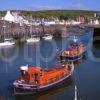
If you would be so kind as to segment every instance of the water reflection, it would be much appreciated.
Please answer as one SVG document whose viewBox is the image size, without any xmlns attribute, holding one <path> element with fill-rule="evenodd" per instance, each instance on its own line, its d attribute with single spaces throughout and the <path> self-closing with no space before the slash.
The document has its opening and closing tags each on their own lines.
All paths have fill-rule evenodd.
<svg viewBox="0 0 100 100">
<path fill-rule="evenodd" d="M 19 47 L 11 47 L 9 48 L 0 48 L 0 61 L 2 61 L 6 63 L 8 62 L 12 62 L 17 58 L 19 49 L 17 48 Z"/>
<path fill-rule="evenodd" d="M 52 51 L 52 44 L 49 43 L 44 41 L 41 41 L 40 44 L 26 45 L 17 45 L 13 48 L 0 49 L 0 100 L 14 100 L 14 98 L 17 100 L 73 100 L 74 98 L 74 88 L 73 84 L 74 84 L 73 78 L 69 85 L 67 85 L 67 82 L 61 86 L 45 92 L 46 93 L 31 95 L 33 96 L 23 96 L 15 97 L 11 94 L 13 94 L 13 84 L 12 86 L 13 81 L 18 79 L 20 70 L 20 66 L 28 64 L 30 66 L 34 65 L 35 66 L 40 64 L 41 67 L 46 67 L 46 65 L 50 67 L 50 66 L 54 66 L 56 62 L 56 58 L 54 56 L 54 59 L 46 64 L 46 63 L 40 60 L 39 62 L 39 54 L 36 48 L 37 45 L 40 45 L 41 53 L 41 54 L 43 57 L 50 56 L 50 55 Z M 78 77 L 78 81 L 76 85 L 79 87 L 81 96 L 83 97 L 82 100 L 95 100 L 96 97 L 100 98 L 100 79 L 99 81 L 100 75 L 100 62 L 96 62 L 90 59 L 90 57 L 87 57 L 88 56 L 86 53 L 86 57 L 87 58 L 84 58 L 75 63 L 76 69 L 76 74 Z M 65 39 L 56 39 L 55 41 L 58 49 L 59 49 L 60 52 L 63 48 L 63 50 L 66 48 L 67 40 Z M 2 54 L 5 58 L 9 58 L 18 53 L 14 53 L 18 51 L 15 50 L 19 50 L 18 54 L 19 55 L 15 56 L 15 59 L 9 62 L 7 62 L 3 61 L 2 56 Z M 91 51 L 93 53 L 94 51 L 94 55 L 100 56 L 100 46 L 96 47 L 93 47 Z M 83 36 L 85 37 L 81 37 L 81 40 L 87 44 L 89 40 L 90 36 Z M 32 62 L 29 61 L 25 59 L 24 54 L 24 50 L 27 50 L 28 48 L 28 52 L 26 52 L 29 58 L 32 58 Z M 37 53 L 37 58 L 38 62 L 36 62 L 36 51 Z M 87 97 L 89 99 L 84 99 Z M 74 74 L 73 77 L 75 76 Z"/>
<path fill-rule="evenodd" d="M 93 52 L 93 55 L 96 57 L 100 58 L 100 53 L 99 55 L 100 51 L 100 45 L 99 44 L 95 44 L 95 46 L 94 44 L 92 48 Z"/>
<path fill-rule="evenodd" d="M 86 53 L 82 58 L 74 62 L 75 67 L 79 67 L 81 64 L 85 62 L 87 58 L 86 55 Z"/>
</svg>

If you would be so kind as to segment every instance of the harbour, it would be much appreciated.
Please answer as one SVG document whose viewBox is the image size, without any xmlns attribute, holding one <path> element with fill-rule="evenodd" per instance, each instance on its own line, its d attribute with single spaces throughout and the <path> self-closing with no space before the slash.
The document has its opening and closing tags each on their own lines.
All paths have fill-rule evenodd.
<svg viewBox="0 0 100 100">
<path fill-rule="evenodd" d="M 64 0 L 60 1 L 52 0 L 32 1 L 34 0 L 18 0 L 10 1 L 6 2 L 6 0 L 1 0 L 0 3 L 0 100 L 100 100 L 100 52 L 100 10 L 99 5 L 100 1 L 96 2 L 92 1 L 85 2 L 84 0 L 79 1 L 71 0 L 73 1 Z"/>
<path fill-rule="evenodd" d="M 67 43 L 67 39 L 65 38 L 62 39 L 58 39 L 54 40 L 47 42 L 48 41 L 42 41 L 39 43 L 37 43 L 29 45 L 24 44 L 20 45 L 16 45 L 14 48 L 0 49 L 1 54 L 0 61 L 1 66 L 0 69 L 0 77 L 1 81 L 0 90 L 0 99 L 5 100 L 23 100 L 21 99 L 26 100 L 29 98 L 32 99 L 37 99 L 42 100 L 44 95 L 44 100 L 46 100 L 45 95 L 50 94 L 49 91 L 49 90 L 43 94 L 39 94 L 31 96 L 22 96 L 17 97 L 13 95 L 13 88 L 12 84 L 15 79 L 18 79 L 20 66 L 22 65 L 37 66 L 44 66 L 42 67 L 50 66 L 54 66 L 56 63 L 56 56 L 55 54 L 54 58 L 46 63 L 44 59 L 44 61 L 41 61 L 39 53 L 35 53 L 37 52 L 37 46 L 40 45 L 42 57 L 50 57 L 50 52 L 52 52 L 52 42 L 54 43 L 55 40 L 55 42 L 57 47 L 59 51 L 62 49 L 62 42 L 66 44 Z M 86 55 L 86 59 L 80 60 L 80 62 L 79 63 L 75 65 L 75 71 L 73 76 L 71 80 L 73 81 L 69 84 L 68 89 L 66 87 L 63 91 L 62 87 L 57 88 L 60 89 L 64 92 L 57 93 L 59 94 L 52 95 L 53 93 L 51 92 L 55 91 L 55 89 L 51 91 L 50 89 L 51 95 L 48 95 L 48 98 L 51 100 L 55 99 L 66 100 L 67 97 L 69 100 L 73 100 L 74 96 L 74 84 L 76 84 L 79 90 L 80 97 L 84 100 L 88 99 L 89 100 L 94 100 L 97 96 L 99 99 L 99 80 L 98 82 L 99 76 L 99 62 L 96 61 L 90 58 L 89 53 L 87 57 Z M 89 34 L 80 37 L 82 42 L 85 42 L 88 46 L 88 42 L 90 46 L 92 44 L 91 41 L 88 40 L 88 36 L 92 38 L 92 33 L 87 33 Z M 99 54 L 98 49 L 99 51 L 99 48 L 91 47 L 91 50 L 92 48 L 97 56 Z M 15 56 L 13 51 L 17 52 L 16 51 L 18 48 L 18 52 L 19 51 L 17 56 Z M 25 50 L 27 49 L 30 50 L 26 53 L 28 53 L 27 55 L 24 51 Z M 28 59 L 23 56 L 28 56 L 28 58 L 32 58 L 33 59 Z M 12 57 L 13 54 L 14 59 L 11 59 Z M 48 48 L 46 51 L 45 48 L 48 47 Z M 6 58 L 7 56 L 7 60 L 2 58 Z M 93 91 L 98 91 L 98 93 L 96 92 Z M 25 53 L 26 55 L 23 54 Z M 69 87 L 70 85 L 70 89 Z M 94 95 L 91 95 L 92 94 Z"/>
<path fill-rule="evenodd" d="M 36 18 L 32 17 L 32 14 L 30 15 L 25 16 L 24 14 L 18 11 L 13 11 L 8 10 L 5 14 L 1 14 L 0 17 L 0 40 L 1 38 L 2 42 L 5 37 L 8 38 L 12 38 L 17 42 L 15 43 L 21 42 L 25 42 L 27 38 L 30 38 L 32 34 L 33 35 L 34 35 L 40 38 L 41 38 L 47 34 L 52 36 L 56 38 L 57 37 L 68 37 L 73 35 L 74 32 L 74 35 L 84 35 L 85 33 L 91 31 L 89 30 L 93 30 L 93 28 L 96 24 L 97 25 L 99 24 L 95 22 L 94 24 L 89 24 L 89 27 L 88 24 L 84 18 L 84 17 L 81 18 L 80 16 L 75 19 L 77 20 L 61 20 L 57 18 L 38 18 L 38 17 Z"/>
</svg>

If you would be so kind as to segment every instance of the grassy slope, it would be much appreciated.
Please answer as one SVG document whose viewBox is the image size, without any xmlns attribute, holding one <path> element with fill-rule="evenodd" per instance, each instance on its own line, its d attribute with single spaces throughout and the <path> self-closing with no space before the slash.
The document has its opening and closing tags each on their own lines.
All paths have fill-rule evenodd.
<svg viewBox="0 0 100 100">
<path fill-rule="evenodd" d="M 86 18 L 87 19 L 93 18 L 94 14 L 95 13 L 99 13 L 99 11 L 92 11 L 78 10 L 52 10 L 38 11 L 25 11 L 24 10 L 20 11 L 21 13 L 27 16 L 28 15 L 32 15 L 34 17 L 41 17 L 39 18 L 43 17 L 46 18 L 57 17 L 61 19 L 66 19 L 73 18 L 77 18 L 78 16 L 82 16 Z M 0 13 L 5 13 L 5 11 L 4 11 Z M 12 10 L 15 11 L 17 10 Z"/>
</svg>

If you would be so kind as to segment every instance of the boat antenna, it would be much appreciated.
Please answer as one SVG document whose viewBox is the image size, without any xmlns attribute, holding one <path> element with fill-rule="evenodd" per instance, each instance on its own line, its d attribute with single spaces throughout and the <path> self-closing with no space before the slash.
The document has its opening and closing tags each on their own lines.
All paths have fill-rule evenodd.
<svg viewBox="0 0 100 100">
<path fill-rule="evenodd" d="M 79 39 L 75 36 L 74 35 L 73 41 L 76 43 L 78 40 Z"/>
</svg>

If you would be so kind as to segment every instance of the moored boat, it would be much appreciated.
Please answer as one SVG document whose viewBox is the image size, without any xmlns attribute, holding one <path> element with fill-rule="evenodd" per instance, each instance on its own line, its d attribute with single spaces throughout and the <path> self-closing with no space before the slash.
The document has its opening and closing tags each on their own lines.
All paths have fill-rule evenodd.
<svg viewBox="0 0 100 100">
<path fill-rule="evenodd" d="M 27 41 L 27 43 L 32 43 L 41 41 L 40 40 L 40 38 L 36 36 L 31 36 L 31 38 L 29 38 L 25 41 Z"/>
<path fill-rule="evenodd" d="M 48 34 L 47 34 L 41 38 L 45 39 L 43 40 L 52 40 L 53 36 Z"/>
<path fill-rule="evenodd" d="M 3 21 L 4 23 L 2 27 L 3 29 L 3 35 L 4 37 L 2 42 L 0 42 L 0 47 L 10 47 L 14 45 L 15 43 L 15 42 L 12 37 L 11 39 L 8 34 L 7 36 L 5 33 L 6 25 L 4 19 Z"/>
<path fill-rule="evenodd" d="M 34 33 L 32 31 L 32 27 L 33 29 L 32 25 L 29 25 L 30 29 L 30 32 L 31 36 L 26 39 L 27 44 L 28 43 L 32 43 L 39 42 L 40 41 L 40 37 L 36 35 L 31 34 Z M 31 17 L 31 16 L 30 15 L 30 17 Z M 32 20 L 31 19 L 31 21 L 32 21 Z"/>
<path fill-rule="evenodd" d="M 38 92 L 42 92 L 54 87 L 55 87 L 61 84 L 66 80 L 70 78 L 72 75 L 74 70 L 74 66 L 71 62 L 70 64 L 66 64 L 65 66 L 61 66 L 47 69 L 44 69 L 40 67 L 34 67 L 22 66 L 21 69 L 21 75 L 19 79 L 19 80 L 14 81 L 13 86 L 14 84 L 14 94 L 17 95 L 29 94 L 33 94 Z"/>
<path fill-rule="evenodd" d="M 12 46 L 16 43 L 12 40 L 14 39 L 9 38 L 8 39 L 4 39 L 4 40 L 5 41 L 0 43 L 0 47 L 7 47 Z"/>
</svg>

